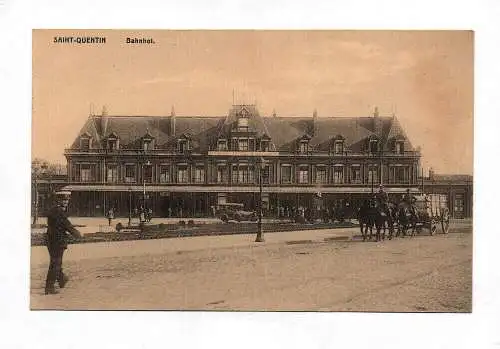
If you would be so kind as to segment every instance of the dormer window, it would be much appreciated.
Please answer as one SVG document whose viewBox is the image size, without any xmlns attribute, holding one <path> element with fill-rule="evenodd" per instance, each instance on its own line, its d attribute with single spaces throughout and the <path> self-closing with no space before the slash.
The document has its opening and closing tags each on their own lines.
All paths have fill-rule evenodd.
<svg viewBox="0 0 500 349">
<path fill-rule="evenodd" d="M 142 139 L 142 147 L 143 151 L 148 151 L 153 149 L 154 145 L 153 140 L 154 142 L 154 137 L 150 134 L 149 129 L 148 129 Z"/>
<path fill-rule="evenodd" d="M 404 143 L 400 141 L 399 141 L 395 143 L 395 153 L 398 154 L 403 154 L 404 152 Z"/>
<path fill-rule="evenodd" d="M 86 136 L 82 136 L 80 139 L 80 148 L 85 151 L 90 149 L 91 140 L 90 137 Z"/>
<path fill-rule="evenodd" d="M 180 139 L 178 143 L 178 152 L 181 153 L 185 153 L 187 151 L 188 147 L 188 141 L 185 139 Z"/>
<path fill-rule="evenodd" d="M 404 140 L 405 140 L 404 136 L 400 135 L 394 139 L 394 152 L 397 154 L 404 154 Z"/>
<path fill-rule="evenodd" d="M 377 153 L 379 150 L 379 140 L 375 137 L 370 137 L 368 145 L 368 151 L 371 153 Z"/>
<path fill-rule="evenodd" d="M 222 151 L 226 151 L 227 149 L 227 140 L 223 139 L 219 139 L 217 143 L 217 150 Z"/>
<path fill-rule="evenodd" d="M 238 115 L 238 119 L 237 123 L 238 131 L 244 131 L 242 132 L 248 131 L 248 123 L 249 125 L 248 112 L 247 113 L 246 109 L 242 109 L 240 113 Z"/>
<path fill-rule="evenodd" d="M 264 152 L 270 151 L 269 150 L 269 140 L 267 139 L 261 139 L 260 144 L 260 150 Z"/>
<path fill-rule="evenodd" d="M 339 135 L 335 137 L 333 143 L 333 153 L 339 155 L 343 153 L 344 151 L 344 138 L 340 135 Z"/>
<path fill-rule="evenodd" d="M 309 143 L 307 140 L 302 140 L 299 145 L 299 153 L 303 153 L 302 154 L 308 153 Z"/>
<path fill-rule="evenodd" d="M 118 150 L 119 148 L 119 140 L 116 134 L 114 133 L 112 133 L 107 139 L 107 149 L 113 151 Z"/>
</svg>

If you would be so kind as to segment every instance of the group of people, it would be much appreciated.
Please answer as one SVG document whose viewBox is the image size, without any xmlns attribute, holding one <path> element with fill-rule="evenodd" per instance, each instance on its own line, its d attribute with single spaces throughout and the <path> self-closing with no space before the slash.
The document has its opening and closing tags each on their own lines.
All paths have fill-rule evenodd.
<svg viewBox="0 0 500 349">
<path fill-rule="evenodd" d="M 134 211 L 134 216 L 139 218 L 139 222 L 142 223 L 151 222 L 153 212 L 151 208 L 147 208 L 147 209 L 142 206 L 139 208 L 135 208 Z M 115 208 L 111 207 L 106 214 L 106 218 L 108 219 L 108 225 L 111 226 L 112 222 L 112 221 L 115 217 Z"/>
<path fill-rule="evenodd" d="M 385 190 L 384 186 L 381 184 L 379 187 L 379 191 L 376 193 L 374 198 L 378 205 L 382 210 L 383 212 L 387 212 L 389 205 L 389 198 L 388 194 Z M 415 207 L 415 203 L 416 199 L 414 197 L 411 193 L 410 189 L 406 189 L 406 191 L 402 198 L 400 203 L 405 205 L 409 208 L 412 215 L 417 216 L 417 211 Z"/>
</svg>

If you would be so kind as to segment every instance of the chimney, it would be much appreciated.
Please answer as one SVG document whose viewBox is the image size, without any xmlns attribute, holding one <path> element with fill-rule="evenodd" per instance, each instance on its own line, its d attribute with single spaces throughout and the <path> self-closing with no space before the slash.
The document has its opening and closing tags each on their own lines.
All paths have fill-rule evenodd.
<svg viewBox="0 0 500 349">
<path fill-rule="evenodd" d="M 107 132 L 108 120 L 108 114 L 107 107 L 104 105 L 102 109 L 101 116 L 101 125 L 102 135 L 105 136 L 106 136 Z"/>
<path fill-rule="evenodd" d="M 373 117 L 373 121 L 374 125 L 373 129 L 375 134 L 379 137 L 382 137 L 382 132 L 383 124 L 382 120 L 379 115 L 379 112 L 378 107 L 375 107 Z"/>
<path fill-rule="evenodd" d="M 170 136 L 174 136 L 176 131 L 176 117 L 174 107 L 172 104 L 170 119 Z"/>
<path fill-rule="evenodd" d="M 273 111 L 272 115 L 275 119 L 277 116 L 276 111 L 274 108 Z"/>
<path fill-rule="evenodd" d="M 317 118 L 317 112 L 316 107 L 313 112 L 313 125 L 312 134 L 313 136 L 317 134 L 318 129 Z"/>
<path fill-rule="evenodd" d="M 432 167 L 429 169 L 429 180 L 431 180 L 431 182 L 434 178 L 434 173 L 435 173 Z"/>
</svg>

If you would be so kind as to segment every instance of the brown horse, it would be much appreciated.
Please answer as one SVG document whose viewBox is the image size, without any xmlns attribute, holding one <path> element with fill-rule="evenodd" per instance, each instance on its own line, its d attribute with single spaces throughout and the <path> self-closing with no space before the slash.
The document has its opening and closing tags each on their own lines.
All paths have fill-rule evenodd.
<svg viewBox="0 0 500 349">
<path fill-rule="evenodd" d="M 364 241 L 366 241 L 368 233 L 368 229 L 370 229 L 370 238 L 371 240 L 373 227 L 375 226 L 375 220 L 376 212 L 370 200 L 364 200 L 363 203 L 359 209 L 358 214 L 358 219 L 361 232 Z"/>
<path fill-rule="evenodd" d="M 413 237 L 415 234 L 417 226 L 417 218 L 409 205 L 402 202 L 399 206 L 397 214 L 397 222 L 398 228 L 396 236 L 400 236 L 402 232 L 405 237 L 409 228 L 411 230 L 410 236 Z"/>
<path fill-rule="evenodd" d="M 361 233 L 363 237 L 364 242 L 367 238 L 371 240 L 373 235 L 373 228 L 376 228 L 376 241 L 385 240 L 387 228 L 389 231 L 389 239 L 393 239 L 394 231 L 395 214 L 396 210 L 392 203 L 388 203 L 385 207 L 381 207 L 377 200 L 372 199 L 363 201 L 363 204 L 359 211 L 358 219 L 359 221 Z M 370 235 L 367 237 L 368 233 L 368 229 L 370 229 Z"/>
</svg>

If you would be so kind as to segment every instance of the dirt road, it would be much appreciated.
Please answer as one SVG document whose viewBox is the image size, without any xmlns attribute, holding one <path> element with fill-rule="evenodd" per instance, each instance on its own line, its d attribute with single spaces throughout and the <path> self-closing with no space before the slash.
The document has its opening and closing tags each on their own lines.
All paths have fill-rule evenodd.
<svg viewBox="0 0 500 349">
<path fill-rule="evenodd" d="M 305 240 L 268 244 L 161 253 L 151 253 L 139 249 L 133 256 L 130 250 L 124 251 L 123 256 L 101 257 L 65 261 L 65 267 L 72 280 L 59 295 L 43 296 L 43 285 L 47 263 L 32 263 L 31 284 L 31 309 L 104 309 L 265 310 L 432 312 L 470 312 L 472 305 L 472 227 L 463 225 L 451 228 L 449 235 L 419 236 L 382 242 L 339 241 L 328 240 L 312 242 Z"/>
</svg>

